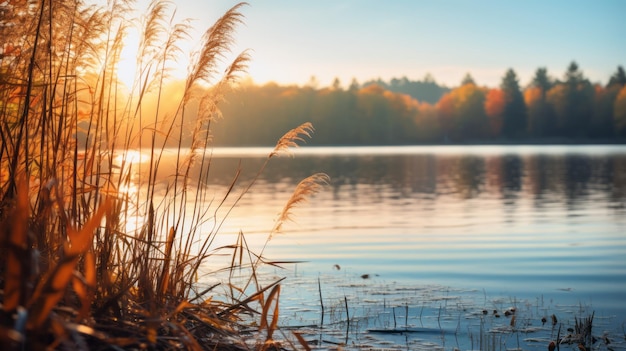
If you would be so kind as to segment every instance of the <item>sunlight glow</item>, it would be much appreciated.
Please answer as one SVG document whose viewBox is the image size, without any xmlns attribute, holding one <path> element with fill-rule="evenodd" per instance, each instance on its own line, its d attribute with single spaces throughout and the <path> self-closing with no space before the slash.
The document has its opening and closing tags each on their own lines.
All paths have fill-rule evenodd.
<svg viewBox="0 0 626 351">
<path fill-rule="evenodd" d="M 116 155 L 115 160 L 115 164 L 119 166 L 123 164 L 130 164 L 135 165 L 139 163 L 146 163 L 149 159 L 149 154 L 143 153 L 137 150 L 124 150 L 123 152 Z"/>
<path fill-rule="evenodd" d="M 140 36 L 138 32 L 135 28 L 130 27 L 124 39 L 124 46 L 121 52 L 117 68 L 118 79 L 127 87 L 129 91 L 133 88 L 133 83 L 137 73 L 137 52 L 138 54 Z"/>
</svg>

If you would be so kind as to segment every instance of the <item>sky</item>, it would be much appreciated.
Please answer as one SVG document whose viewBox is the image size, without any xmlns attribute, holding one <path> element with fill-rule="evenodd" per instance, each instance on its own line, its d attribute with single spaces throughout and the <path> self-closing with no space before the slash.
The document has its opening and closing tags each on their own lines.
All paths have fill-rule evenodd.
<svg viewBox="0 0 626 351">
<path fill-rule="evenodd" d="M 360 83 L 380 78 L 386 81 L 407 76 L 409 80 L 422 80 L 428 73 L 440 84 L 450 87 L 457 86 L 468 72 L 479 85 L 494 87 L 499 85 L 507 69 L 514 68 L 522 86 L 528 85 L 538 67 L 545 67 L 553 78 L 562 78 L 571 61 L 576 61 L 585 76 L 593 82 L 605 84 L 619 65 L 626 66 L 626 0 L 534 0 L 514 1 L 492 0 L 320 0 L 312 1 L 290 0 L 250 0 L 241 10 L 246 18 L 235 34 L 234 53 L 250 49 L 251 61 L 247 71 L 255 83 L 262 84 L 272 81 L 282 84 L 306 85 L 314 76 L 320 87 L 330 85 L 336 77 L 346 88 L 354 78 Z M 195 19 L 192 23 L 203 31 L 227 10 L 239 2 L 223 0 L 174 0 L 178 17 Z"/>
</svg>

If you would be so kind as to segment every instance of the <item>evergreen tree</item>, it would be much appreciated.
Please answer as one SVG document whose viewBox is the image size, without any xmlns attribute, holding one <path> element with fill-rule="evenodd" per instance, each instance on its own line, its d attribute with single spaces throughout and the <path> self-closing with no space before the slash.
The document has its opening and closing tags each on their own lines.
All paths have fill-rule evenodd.
<svg viewBox="0 0 626 351">
<path fill-rule="evenodd" d="M 360 89 L 360 85 L 357 80 L 356 78 L 353 78 L 348 89 L 351 92 L 355 92 L 359 90 Z"/>
<path fill-rule="evenodd" d="M 554 111 L 553 107 L 547 102 L 547 93 L 553 86 L 553 81 L 549 76 L 546 68 L 538 68 L 535 73 L 530 86 L 526 91 L 525 98 L 527 108 L 528 130 L 531 136 L 538 137 L 553 136 L 555 132 L 556 126 Z"/>
<path fill-rule="evenodd" d="M 605 88 L 599 85 L 595 85 L 593 117 L 590 123 L 590 131 L 589 135 L 593 137 L 612 137 L 614 134 L 614 103 L 620 90 L 620 85 L 615 84 Z"/>
<path fill-rule="evenodd" d="M 472 84 L 476 85 L 476 84 L 473 78 L 470 73 L 466 73 L 466 74 L 462 80 L 461 83 L 461 85 Z"/>
<path fill-rule="evenodd" d="M 538 68 L 535 73 L 535 75 L 532 81 L 531 85 L 533 86 L 541 89 L 543 93 L 543 97 L 545 98 L 545 94 L 552 86 L 553 85 L 552 80 L 548 75 L 547 70 L 546 68 Z"/>
<path fill-rule="evenodd" d="M 617 70 L 610 78 L 605 89 L 598 85 L 595 88 L 594 103 L 593 118 L 591 122 L 591 128 L 592 136 L 599 137 L 611 137 L 617 134 L 619 128 L 616 128 L 615 104 L 618 95 L 624 86 L 626 86 L 626 74 L 622 66 L 618 66 Z"/>
<path fill-rule="evenodd" d="M 593 109 L 593 95 L 594 91 L 592 86 L 588 80 L 584 78 L 583 74 L 576 62 L 572 62 L 567 69 L 565 76 L 564 87 L 563 104 L 559 112 L 557 111 L 562 132 L 567 136 L 586 136 Z"/>
<path fill-rule="evenodd" d="M 503 78 L 501 85 L 501 89 L 504 94 L 504 109 L 502 114 L 503 120 L 502 132 L 505 136 L 510 137 L 520 136 L 525 133 L 526 129 L 527 121 L 526 106 L 519 86 L 518 79 L 513 69 L 509 69 Z"/>
<path fill-rule="evenodd" d="M 626 74 L 622 66 L 618 66 L 616 73 L 612 76 L 611 77 L 607 85 L 607 87 L 611 87 L 615 86 L 622 87 L 626 85 Z"/>
<path fill-rule="evenodd" d="M 388 84 L 380 79 L 366 82 L 363 86 L 367 86 L 373 84 L 375 84 L 393 92 L 407 94 L 421 102 L 427 102 L 431 104 L 436 104 L 443 95 L 445 93 L 449 91 L 449 89 L 443 86 L 438 85 L 430 74 L 427 74 L 422 81 L 411 81 L 405 76 L 401 78 L 392 78 Z"/>
</svg>

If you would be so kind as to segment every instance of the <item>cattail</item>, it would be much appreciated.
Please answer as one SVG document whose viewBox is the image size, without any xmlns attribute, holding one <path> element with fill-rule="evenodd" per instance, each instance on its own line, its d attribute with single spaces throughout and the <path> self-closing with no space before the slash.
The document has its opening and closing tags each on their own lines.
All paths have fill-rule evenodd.
<svg viewBox="0 0 626 351">
<path fill-rule="evenodd" d="M 554 351 L 556 348 L 556 343 L 553 341 L 551 341 L 548 346 L 548 350 L 550 351 Z"/>
</svg>

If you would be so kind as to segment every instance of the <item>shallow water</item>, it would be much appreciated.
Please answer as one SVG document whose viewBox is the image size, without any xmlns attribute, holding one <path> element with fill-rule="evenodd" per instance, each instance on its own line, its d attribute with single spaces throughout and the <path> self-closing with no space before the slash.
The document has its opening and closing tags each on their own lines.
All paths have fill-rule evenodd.
<svg viewBox="0 0 626 351">
<path fill-rule="evenodd" d="M 624 347 L 624 330 L 626 323 L 626 146 L 453 146 L 447 147 L 300 148 L 290 157 L 273 158 L 256 184 L 229 214 L 222 228 L 224 240 L 242 230 L 252 246 L 262 247 L 277 215 L 300 180 L 316 172 L 326 172 L 332 181 L 323 191 L 293 209 L 293 221 L 285 225 L 282 232 L 273 235 L 263 253 L 267 259 L 281 261 L 307 261 L 266 270 L 267 276 L 284 277 L 281 301 L 285 325 L 320 325 L 320 294 L 326 307 L 324 317 L 329 326 L 308 332 L 327 348 L 334 342 L 350 345 L 418 349 L 446 348 L 479 349 L 478 338 L 484 334 L 509 348 L 544 349 L 556 332 L 548 322 L 545 326 L 539 319 L 554 313 L 566 324 L 595 312 L 594 331 L 601 335 L 604 329 L 619 337 L 614 347 Z M 215 149 L 210 170 L 217 194 L 224 190 L 241 161 L 241 189 L 270 153 L 270 149 Z M 401 325 L 440 331 L 405 333 L 399 337 L 374 331 Z M 510 318 L 494 318 L 492 310 L 503 311 L 514 306 L 518 309 L 518 326 L 510 328 Z M 346 328 L 346 301 L 351 318 L 359 321 Z"/>
</svg>

